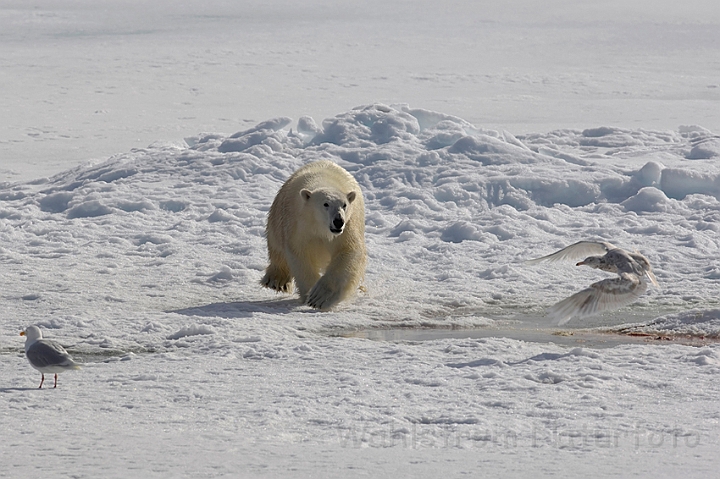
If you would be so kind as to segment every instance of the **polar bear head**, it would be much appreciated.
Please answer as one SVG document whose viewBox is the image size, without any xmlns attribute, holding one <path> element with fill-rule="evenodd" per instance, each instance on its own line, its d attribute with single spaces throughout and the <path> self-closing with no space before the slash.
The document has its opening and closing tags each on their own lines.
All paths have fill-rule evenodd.
<svg viewBox="0 0 720 479">
<path fill-rule="evenodd" d="M 305 188 L 300 193 L 305 205 L 311 208 L 321 233 L 329 231 L 333 237 L 342 234 L 351 216 L 351 210 L 350 206 L 356 198 L 356 193 L 352 191 L 346 194 L 331 188 L 321 188 L 311 191 Z M 326 226 L 328 230 L 324 230 Z"/>
</svg>

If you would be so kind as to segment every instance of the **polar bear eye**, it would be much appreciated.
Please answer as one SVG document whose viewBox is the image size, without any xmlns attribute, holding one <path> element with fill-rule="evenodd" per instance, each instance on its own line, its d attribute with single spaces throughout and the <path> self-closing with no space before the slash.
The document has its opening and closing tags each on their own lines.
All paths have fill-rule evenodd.
<svg viewBox="0 0 720 479">
<path fill-rule="evenodd" d="M 343 203 L 342 208 L 342 209 L 346 209 L 347 207 L 347 203 Z"/>
<path fill-rule="evenodd" d="M 326 202 L 322 205 L 326 208 L 329 208 L 329 203 Z"/>
</svg>

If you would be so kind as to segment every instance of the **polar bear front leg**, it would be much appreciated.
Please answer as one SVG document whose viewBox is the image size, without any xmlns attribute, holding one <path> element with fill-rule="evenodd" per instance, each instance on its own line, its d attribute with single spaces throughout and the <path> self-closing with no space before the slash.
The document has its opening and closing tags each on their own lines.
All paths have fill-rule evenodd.
<svg viewBox="0 0 720 479">
<path fill-rule="evenodd" d="M 273 290 L 286 293 L 290 292 L 292 279 L 292 275 L 284 254 L 269 244 L 269 252 L 270 264 L 266 269 L 265 274 L 260 282 L 262 286 L 266 287 Z"/>
<path fill-rule="evenodd" d="M 310 291 L 320 278 L 319 268 L 312 262 L 307 259 L 304 260 L 290 252 L 287 253 L 288 261 L 301 301 L 305 303 Z"/>
<path fill-rule="evenodd" d="M 364 266 L 365 260 L 364 255 L 354 252 L 347 252 L 339 255 L 334 258 L 328 267 L 326 272 L 319 280 L 309 292 L 306 302 L 309 306 L 324 311 L 332 308 L 355 291 L 359 285 L 362 278 L 358 274 L 359 271 L 364 271 Z"/>
</svg>

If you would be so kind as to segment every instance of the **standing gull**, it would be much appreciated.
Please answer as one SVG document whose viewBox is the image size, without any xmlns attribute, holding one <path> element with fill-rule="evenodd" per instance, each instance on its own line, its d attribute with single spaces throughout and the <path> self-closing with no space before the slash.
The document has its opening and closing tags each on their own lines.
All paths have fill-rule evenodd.
<svg viewBox="0 0 720 479">
<path fill-rule="evenodd" d="M 649 280 L 653 285 L 659 286 L 647 257 L 637 252 L 628 252 L 607 242 L 581 241 L 549 255 L 526 261 L 527 265 L 545 261 L 552 262 L 577 259 L 587 256 L 584 260 L 576 263 L 577 267 L 583 265 L 617 274 L 617 278 L 606 279 L 592 284 L 587 288 L 557 303 L 548 310 L 548 316 L 561 325 L 566 323 L 575 316 L 579 318 L 595 315 L 607 310 L 616 309 L 631 303 L 641 296 L 647 289 Z"/>
<path fill-rule="evenodd" d="M 58 373 L 68 370 L 75 369 L 79 369 L 79 367 L 63 347 L 58 343 L 54 341 L 42 338 L 42 332 L 37 326 L 30 326 L 19 334 L 26 337 L 25 348 L 26 356 L 32 367 L 40 371 L 42 376 L 39 388 L 42 388 L 44 381 L 44 373 L 54 373 L 55 382 L 54 387 L 57 388 Z"/>
</svg>

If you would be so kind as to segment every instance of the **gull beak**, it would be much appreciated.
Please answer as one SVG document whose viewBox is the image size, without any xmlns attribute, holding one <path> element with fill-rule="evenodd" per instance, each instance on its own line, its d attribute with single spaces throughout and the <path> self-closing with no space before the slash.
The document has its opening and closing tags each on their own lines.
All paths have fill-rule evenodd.
<svg viewBox="0 0 720 479">
<path fill-rule="evenodd" d="M 577 263 L 576 262 L 576 266 L 578 266 L 585 265 L 585 261 L 584 260 Z"/>
<path fill-rule="evenodd" d="M 20 332 L 20 336 L 24 336 L 26 335 L 25 331 L 21 331 L 23 332 Z"/>
</svg>

